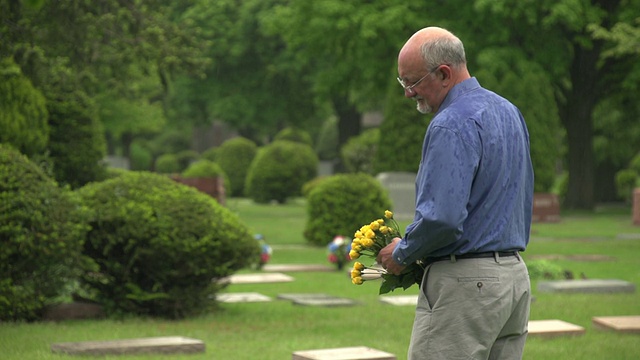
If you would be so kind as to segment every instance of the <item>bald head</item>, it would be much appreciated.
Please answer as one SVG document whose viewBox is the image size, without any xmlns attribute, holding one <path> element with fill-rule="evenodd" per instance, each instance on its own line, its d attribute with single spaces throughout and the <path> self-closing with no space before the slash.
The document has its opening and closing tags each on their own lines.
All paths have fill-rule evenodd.
<svg viewBox="0 0 640 360">
<path fill-rule="evenodd" d="M 418 111 L 425 113 L 438 111 L 440 105 L 449 91 L 457 84 L 471 77 L 467 69 L 463 43 L 457 37 L 447 30 L 437 27 L 428 27 L 418 31 L 410 37 L 400 51 L 398 57 L 398 72 L 400 81 L 405 89 L 405 96 L 415 99 L 418 103 Z M 414 84 L 408 86 L 404 84 Z"/>
<path fill-rule="evenodd" d="M 405 58 L 413 62 L 419 59 L 424 63 L 427 68 L 431 68 L 441 64 L 447 64 L 453 67 L 466 66 L 466 61 L 464 47 L 461 41 L 452 33 L 445 29 L 437 27 L 427 27 L 418 31 L 410 37 L 401 50 L 399 54 L 399 61 Z"/>
</svg>

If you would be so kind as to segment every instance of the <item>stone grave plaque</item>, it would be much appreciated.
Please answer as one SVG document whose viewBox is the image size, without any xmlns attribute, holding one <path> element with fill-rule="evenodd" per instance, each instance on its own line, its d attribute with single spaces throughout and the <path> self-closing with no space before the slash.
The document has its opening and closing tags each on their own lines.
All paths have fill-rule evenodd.
<svg viewBox="0 0 640 360">
<path fill-rule="evenodd" d="M 238 274 L 232 275 L 228 277 L 220 279 L 219 282 L 225 284 L 242 284 L 265 283 L 290 282 L 294 280 L 292 277 L 281 273 L 254 273 L 252 274 Z"/>
<path fill-rule="evenodd" d="M 400 295 L 396 296 L 381 296 L 380 301 L 390 304 L 398 306 L 416 306 L 418 299 L 418 295 Z"/>
<path fill-rule="evenodd" d="M 612 330 L 620 332 L 633 333 L 640 333 L 640 316 L 617 316 L 595 317 L 592 318 L 592 322 L 597 328 Z"/>
<path fill-rule="evenodd" d="M 270 297 L 254 292 L 245 292 L 241 293 L 229 293 L 219 294 L 216 296 L 216 300 L 222 302 L 226 303 L 249 302 L 268 302 L 272 300 Z"/>
<path fill-rule="evenodd" d="M 396 356 L 390 353 L 375 349 L 363 346 L 356 347 L 348 347 L 342 348 L 322 349 L 298 351 L 293 353 L 292 360 L 397 360 Z"/>
<path fill-rule="evenodd" d="M 356 301 L 346 298 L 342 298 L 326 294 L 320 293 L 312 294 L 306 293 L 294 294 L 284 294 L 278 295 L 278 298 L 292 301 L 293 305 L 320 306 L 325 306 L 329 307 L 338 306 L 351 306 L 356 304 Z"/>
<path fill-rule="evenodd" d="M 158 337 L 102 341 L 67 342 L 63 343 L 55 343 L 50 346 L 53 353 L 58 353 L 74 355 L 101 355 L 150 354 L 159 354 L 200 353 L 205 352 L 205 344 L 200 340 L 183 337 L 176 336 L 172 337 Z"/>
<path fill-rule="evenodd" d="M 377 179 L 381 184 L 383 188 L 387 190 L 391 201 L 393 205 L 394 218 L 397 220 L 410 220 L 414 218 L 415 210 L 415 184 L 416 174 L 409 172 L 385 172 L 377 175 Z"/>
<path fill-rule="evenodd" d="M 331 298 L 334 296 L 322 293 L 286 293 L 284 294 L 279 294 L 277 297 L 278 299 L 289 300 L 291 301 L 296 300 L 313 298 L 318 299 L 327 298 Z"/>
<path fill-rule="evenodd" d="M 553 319 L 555 320 L 534 320 L 528 322 L 528 327 L 529 335 L 533 335 L 546 336 L 550 337 L 568 335 L 581 335 L 585 333 L 585 329 L 583 327 L 560 320 Z"/>
<path fill-rule="evenodd" d="M 268 272 L 313 272 L 317 271 L 321 272 L 328 271 L 335 271 L 336 267 L 327 265 L 317 264 L 266 264 L 262 269 L 263 271 Z"/>
<path fill-rule="evenodd" d="M 561 293 L 631 293 L 635 292 L 635 285 L 626 281 L 614 279 L 578 279 L 574 280 L 567 280 L 545 281 L 538 283 L 538 291 L 544 292 Z"/>
</svg>

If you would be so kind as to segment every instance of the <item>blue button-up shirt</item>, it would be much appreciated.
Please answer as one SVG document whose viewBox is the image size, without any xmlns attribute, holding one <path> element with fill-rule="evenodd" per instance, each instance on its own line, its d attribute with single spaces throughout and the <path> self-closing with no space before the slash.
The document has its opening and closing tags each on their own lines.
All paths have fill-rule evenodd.
<svg viewBox="0 0 640 360">
<path fill-rule="evenodd" d="M 528 131 L 523 116 L 513 104 L 496 94 L 481 87 L 474 77 L 453 86 L 429 125 L 424 139 L 421 162 L 416 179 L 416 209 L 413 222 L 407 227 L 404 238 L 396 246 L 392 256 L 398 263 L 406 265 L 427 257 L 495 251 L 525 250 L 529 240 L 532 207 L 533 185 L 533 171 L 530 156 Z"/>
</svg>

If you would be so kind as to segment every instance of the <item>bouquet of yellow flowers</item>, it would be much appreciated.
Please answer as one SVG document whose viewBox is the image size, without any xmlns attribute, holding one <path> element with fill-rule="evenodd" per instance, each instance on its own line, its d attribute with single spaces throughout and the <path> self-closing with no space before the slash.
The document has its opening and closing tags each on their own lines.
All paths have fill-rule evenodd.
<svg viewBox="0 0 640 360">
<path fill-rule="evenodd" d="M 378 219 L 368 224 L 363 226 L 355 232 L 354 237 L 349 255 L 351 259 L 357 259 L 364 255 L 375 260 L 380 250 L 389 244 L 396 237 L 401 237 L 398 224 L 394 219 L 392 211 L 386 210 L 384 215 L 384 219 Z M 419 263 L 414 263 L 406 267 L 402 274 L 396 275 L 388 272 L 377 263 L 367 266 L 360 262 L 356 261 L 351 272 L 352 284 L 360 285 L 366 281 L 382 279 L 379 294 L 384 294 L 394 290 L 399 287 L 403 287 L 405 290 L 415 284 L 420 284 L 423 276 L 424 270 Z"/>
</svg>

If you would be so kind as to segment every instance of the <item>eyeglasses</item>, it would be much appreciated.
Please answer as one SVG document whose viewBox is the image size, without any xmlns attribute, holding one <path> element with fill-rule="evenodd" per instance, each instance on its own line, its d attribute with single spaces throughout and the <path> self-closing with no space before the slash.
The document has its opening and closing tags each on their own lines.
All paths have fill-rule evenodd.
<svg viewBox="0 0 640 360">
<path fill-rule="evenodd" d="M 403 80 L 399 77 L 397 77 L 397 80 L 406 92 L 412 93 L 416 91 L 412 90 L 429 75 L 435 71 L 441 66 L 439 65 L 430 71 L 421 78 L 415 82 L 411 85 L 407 86 Z"/>
</svg>

